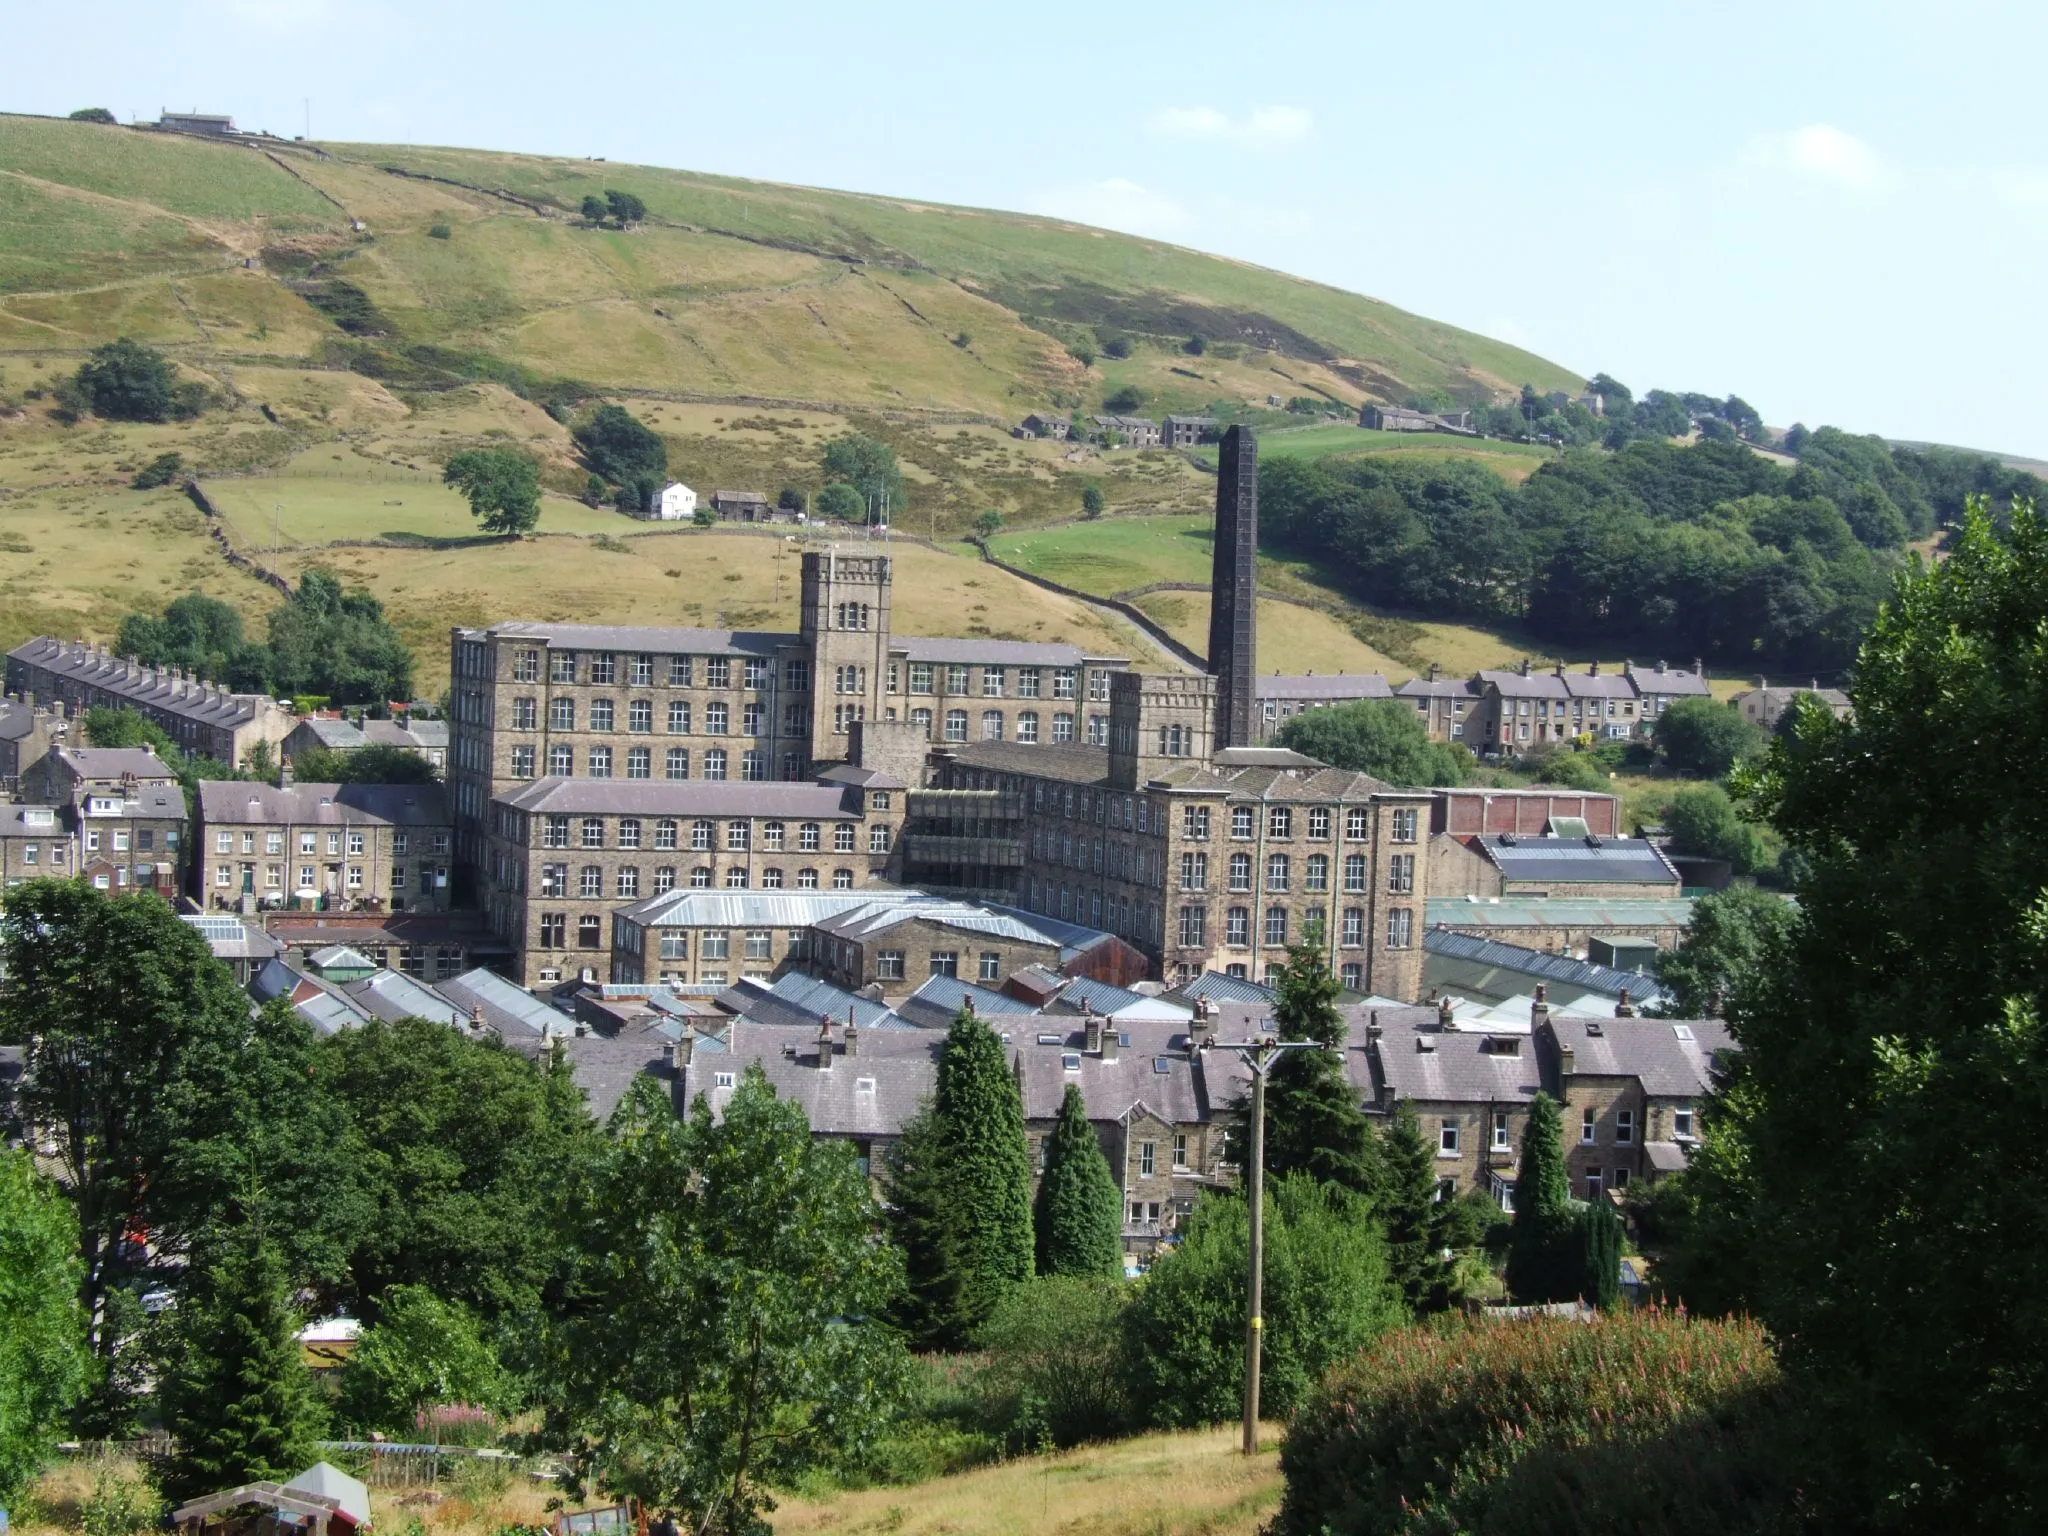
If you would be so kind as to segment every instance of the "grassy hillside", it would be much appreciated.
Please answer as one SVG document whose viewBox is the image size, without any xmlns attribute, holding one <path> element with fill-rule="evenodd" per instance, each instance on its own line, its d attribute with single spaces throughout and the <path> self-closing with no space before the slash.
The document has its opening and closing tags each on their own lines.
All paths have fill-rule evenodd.
<svg viewBox="0 0 2048 1536">
<path fill-rule="evenodd" d="M 373 145 L 224 144 L 85 123 L 0 115 L 0 643 L 46 628 L 106 639 L 125 610 L 199 586 L 261 615 L 276 594 L 224 564 L 201 515 L 177 494 L 125 489 L 137 466 L 176 450 L 222 512 L 227 536 L 287 574 L 320 559 L 371 583 L 419 639 L 431 681 L 449 617 L 668 615 L 760 623 L 779 610 L 762 543 L 735 543 L 717 585 L 662 574 L 699 567 L 676 538 L 573 500 L 585 481 L 565 424 L 538 401 L 611 394 L 663 436 L 673 472 L 696 488 L 817 489 L 822 445 L 850 428 L 884 437 L 903 461 L 910 501 L 897 526 L 943 541 L 992 508 L 1017 528 L 1073 517 L 1085 485 L 1101 486 L 1113 515 L 1206 517 L 1214 473 L 1197 455 L 1014 440 L 1006 427 L 1046 405 L 1091 409 L 1124 386 L 1145 391 L 1148 412 L 1243 408 L 1270 430 L 1270 453 L 1473 453 L 1513 477 L 1537 460 L 1511 448 L 1298 425 L 1267 398 L 1320 397 L 1338 408 L 1436 386 L 1464 396 L 1577 381 L 1544 360 L 1360 296 L 1176 247 L 1036 217 L 585 161 Z M 1143 653 L 1135 632 L 985 569 L 954 568 L 905 554 L 897 608 L 907 629 L 1080 637 Z M 163 426 L 61 421 L 53 388 L 96 346 L 119 335 L 156 345 L 216 397 L 200 420 Z M 452 453 L 507 442 L 538 455 L 550 491 L 536 545 L 478 540 L 464 505 L 437 482 Z M 1280 617 L 1268 655 L 1289 665 L 1360 666 L 1367 650 L 1341 623 L 1304 612 Z M 585 193 L 617 187 L 642 197 L 651 216 L 632 231 L 590 229 L 572 213 Z M 338 279 L 368 295 L 379 334 L 347 334 L 307 296 Z M 1131 356 L 1078 361 L 1098 330 L 1126 335 Z M 1202 623 L 1198 604 L 1155 600 L 1175 631 Z M 1115 585 L 1182 577 L 1173 561 Z"/>
</svg>

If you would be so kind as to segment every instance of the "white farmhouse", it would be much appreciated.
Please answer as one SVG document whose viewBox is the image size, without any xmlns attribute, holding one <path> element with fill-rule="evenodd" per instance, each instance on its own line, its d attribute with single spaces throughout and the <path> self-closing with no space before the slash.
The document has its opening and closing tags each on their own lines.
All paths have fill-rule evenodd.
<svg viewBox="0 0 2048 1536">
<path fill-rule="evenodd" d="M 698 501 L 697 492 L 680 482 L 671 482 L 651 497 L 646 515 L 650 520 L 672 521 L 692 519 L 696 511 Z"/>
</svg>

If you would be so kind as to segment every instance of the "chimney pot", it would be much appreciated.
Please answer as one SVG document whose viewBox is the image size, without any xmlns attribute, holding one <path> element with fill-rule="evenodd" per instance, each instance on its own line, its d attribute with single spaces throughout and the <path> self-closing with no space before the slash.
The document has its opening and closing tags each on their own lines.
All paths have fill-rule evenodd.
<svg viewBox="0 0 2048 1536">
<path fill-rule="evenodd" d="M 1103 1047 L 1102 1024 L 1094 1015 L 1091 1007 L 1084 1004 L 1084 1050 L 1091 1054 L 1099 1054 Z"/>
</svg>

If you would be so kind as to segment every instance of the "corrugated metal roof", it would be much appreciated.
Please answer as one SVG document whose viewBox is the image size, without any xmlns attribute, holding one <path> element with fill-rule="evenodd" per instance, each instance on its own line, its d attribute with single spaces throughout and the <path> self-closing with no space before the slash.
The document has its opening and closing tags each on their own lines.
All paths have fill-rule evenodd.
<svg viewBox="0 0 2048 1536">
<path fill-rule="evenodd" d="M 1206 999 L 1212 1002 L 1233 1002 L 1267 1006 L 1277 1000 L 1277 991 L 1250 980 L 1212 971 L 1205 971 L 1192 981 L 1174 989 L 1166 995 L 1170 998 L 1190 1002 Z"/>
<path fill-rule="evenodd" d="M 1010 916 L 1060 945 L 1063 952 L 1063 960 L 1099 945 L 1112 936 L 1105 931 L 1052 918 L 1015 905 L 987 903 L 989 910 Z"/>
<path fill-rule="evenodd" d="M 461 1007 L 481 1006 L 487 1022 L 503 1035 L 510 1031 L 531 1035 L 536 1039 L 573 1033 L 574 1023 L 570 1016 L 540 1000 L 508 979 L 481 966 L 440 984 L 438 990 Z"/>
<path fill-rule="evenodd" d="M 778 649 L 798 645 L 799 635 L 783 632 L 753 632 L 697 628 L 504 621 L 472 634 L 514 639 L 535 638 L 553 645 L 594 651 L 756 655 L 773 655 Z"/>
<path fill-rule="evenodd" d="M 1630 899 L 1503 897 L 1496 900 L 1470 900 L 1460 897 L 1430 898 L 1426 904 L 1427 921 L 1432 928 L 1443 923 L 1453 927 L 1628 928 L 1684 927 L 1691 920 L 1692 898 Z"/>
<path fill-rule="evenodd" d="M 683 888 L 651 897 L 624 909 L 620 914 L 638 925 L 654 927 L 771 927 L 800 928 L 879 899 L 874 889 L 856 892 L 781 890 L 739 890 Z"/>
<path fill-rule="evenodd" d="M 1626 989 L 1636 1001 L 1645 1005 L 1662 1002 L 1666 994 L 1653 978 L 1641 972 L 1624 971 L 1565 955 L 1548 953 L 1495 940 L 1451 931 L 1431 929 L 1424 936 L 1424 948 L 1429 954 L 1450 957 L 1546 980 L 1553 980 L 1617 998 Z"/>
<path fill-rule="evenodd" d="M 847 992 L 824 981 L 795 971 L 778 979 L 764 994 L 741 1003 L 740 1017 L 759 1023 L 807 1024 L 813 1027 L 829 1018 L 842 1027 L 850 1017 L 863 1029 L 913 1028 L 882 1003 Z"/>
<path fill-rule="evenodd" d="M 1595 843 L 1558 837 L 1517 838 L 1511 842 L 1502 837 L 1489 835 L 1473 839 L 1486 857 L 1508 878 L 1520 880 L 1552 880 L 1576 883 L 1668 883 L 1676 888 L 1680 878 L 1653 844 L 1641 839 L 1600 839 Z"/>
<path fill-rule="evenodd" d="M 1056 1002 L 1078 1011 L 1085 1005 L 1096 1013 L 1120 1021 L 1128 1017 L 1161 1021 L 1184 1021 L 1192 1018 L 1192 1009 L 1160 998 L 1150 997 L 1090 978 L 1075 978 L 1059 994 Z"/>
<path fill-rule="evenodd" d="M 399 972 L 380 970 L 370 976 L 344 985 L 343 990 L 360 1006 L 386 1021 L 417 1017 L 455 1027 L 465 1023 L 468 1014 L 431 987 Z"/>
<path fill-rule="evenodd" d="M 1035 1015 L 1037 1011 L 1031 1004 L 953 977 L 935 976 L 928 979 L 908 998 L 895 1005 L 895 1010 L 905 1021 L 924 1028 L 947 1028 L 966 1003 L 971 1001 L 978 1015 L 987 1018 Z"/>
</svg>

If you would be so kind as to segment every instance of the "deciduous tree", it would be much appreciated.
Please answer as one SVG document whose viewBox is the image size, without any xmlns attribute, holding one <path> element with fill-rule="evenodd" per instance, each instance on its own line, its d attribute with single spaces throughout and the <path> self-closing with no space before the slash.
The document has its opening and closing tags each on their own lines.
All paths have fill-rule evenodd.
<svg viewBox="0 0 2048 1536">
<path fill-rule="evenodd" d="M 96 349 L 77 373 L 77 386 L 95 414 L 113 420 L 160 422 L 170 419 L 176 404 L 174 393 L 176 369 L 161 352 L 123 336 Z"/>
<path fill-rule="evenodd" d="M 538 525 L 541 508 L 541 492 L 538 467 L 530 456 L 510 448 L 480 448 L 454 454 L 444 467 L 443 482 L 463 492 L 485 532 L 521 536 Z"/>
<path fill-rule="evenodd" d="M 1403 701 L 1378 699 L 1304 711 L 1284 722 L 1277 743 L 1340 768 L 1367 773 L 1399 786 L 1454 785 L 1464 782 L 1470 754 L 1452 746 L 1431 741 L 1415 710 Z"/>
<path fill-rule="evenodd" d="M 587 468 L 612 482 L 622 484 L 643 477 L 659 479 L 667 473 L 667 450 L 661 438 L 620 405 L 608 404 L 598 407 L 589 420 L 573 429 L 572 436 L 583 454 Z"/>
<path fill-rule="evenodd" d="M 89 1366 L 84 1316 L 79 1307 L 78 1221 L 55 1182 L 38 1174 L 27 1150 L 0 1151 L 0 1508 L 14 1503 L 55 1450 L 66 1412 L 85 1390 Z"/>
<path fill-rule="evenodd" d="M 1738 885 L 1697 898 L 1677 949 L 1661 958 L 1657 979 L 1671 999 L 1665 1011 L 1675 1018 L 1717 1017 L 1734 996 L 1739 985 L 1764 978 L 1784 960 L 1797 923 L 1797 910 L 1781 897 L 1746 885 Z"/>
<path fill-rule="evenodd" d="M 1713 779 L 1724 777 L 1738 764 L 1763 748 L 1763 733 L 1730 706 L 1708 698 L 1689 697 L 1670 705 L 1658 718 L 1652 732 L 1658 754 L 1674 771 L 1691 777 Z"/>
</svg>

